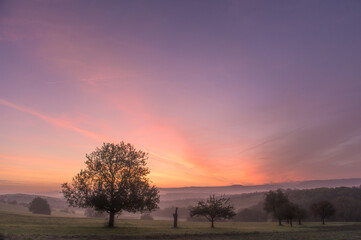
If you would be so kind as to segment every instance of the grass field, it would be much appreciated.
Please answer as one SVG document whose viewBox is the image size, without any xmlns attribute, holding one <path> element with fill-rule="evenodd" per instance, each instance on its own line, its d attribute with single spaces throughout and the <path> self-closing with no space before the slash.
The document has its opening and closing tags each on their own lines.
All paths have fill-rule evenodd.
<svg viewBox="0 0 361 240">
<path fill-rule="evenodd" d="M 109 229 L 105 227 L 106 220 L 102 219 L 98 219 L 35 215 L 21 211 L 24 209 L 12 209 L 16 211 L 0 209 L 0 232 L 5 239 L 231 239 L 280 240 L 286 239 L 301 240 L 324 240 L 322 239 L 348 240 L 361 239 L 361 223 L 329 223 L 323 227 L 320 223 L 306 223 L 301 226 L 296 225 L 292 228 L 288 226 L 277 226 L 277 223 L 258 223 L 224 222 L 216 223 L 216 229 L 211 229 L 209 223 L 193 222 L 179 222 L 179 229 L 172 229 L 172 221 L 162 221 L 158 220 L 150 221 L 130 219 L 117 219 L 115 228 Z"/>
</svg>

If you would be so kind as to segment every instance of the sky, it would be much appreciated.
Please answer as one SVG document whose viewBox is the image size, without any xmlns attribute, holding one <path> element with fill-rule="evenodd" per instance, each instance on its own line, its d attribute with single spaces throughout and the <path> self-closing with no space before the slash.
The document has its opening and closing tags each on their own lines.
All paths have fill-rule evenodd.
<svg viewBox="0 0 361 240">
<path fill-rule="evenodd" d="M 13 191 L 33 192 L 60 189 L 60 184 L 68 181 L 85 166 L 85 154 L 90 153 L 105 142 L 128 142 L 149 154 L 150 178 L 157 187 L 216 186 L 239 184 L 250 185 L 289 181 L 361 177 L 361 1 L 341 1 L 247 0 L 120 1 L 0 0 L 0 192 Z"/>
</svg>

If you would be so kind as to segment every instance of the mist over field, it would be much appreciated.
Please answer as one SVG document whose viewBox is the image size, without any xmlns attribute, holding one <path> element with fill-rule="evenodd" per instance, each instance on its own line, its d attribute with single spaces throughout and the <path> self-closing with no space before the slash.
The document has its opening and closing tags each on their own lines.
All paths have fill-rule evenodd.
<svg viewBox="0 0 361 240">
<path fill-rule="evenodd" d="M 249 186 L 236 185 L 230 186 L 206 187 L 193 187 L 171 188 L 160 188 L 160 209 L 171 207 L 184 207 L 186 208 L 200 200 L 208 197 L 212 194 L 229 196 L 233 199 L 237 199 L 238 203 L 238 208 L 243 208 L 250 207 L 259 203 L 263 198 L 264 193 L 268 191 L 280 189 L 299 190 L 331 188 L 346 187 L 348 188 L 361 186 L 361 178 L 356 178 L 352 179 L 343 179 L 323 180 L 301 181 Z M 12 201 L 16 200 L 19 203 L 28 203 L 36 196 L 40 196 L 45 197 L 49 201 L 52 208 L 63 209 L 67 208 L 67 204 L 61 192 L 59 191 L 54 191 L 50 192 L 39 192 L 35 193 L 23 192 L 13 192 L 3 193 L 0 195 L 0 199 L 6 199 L 6 201 Z M 253 199 L 247 199 L 247 196 L 257 196 Z M 169 219 L 173 216 L 169 215 Z"/>
</svg>

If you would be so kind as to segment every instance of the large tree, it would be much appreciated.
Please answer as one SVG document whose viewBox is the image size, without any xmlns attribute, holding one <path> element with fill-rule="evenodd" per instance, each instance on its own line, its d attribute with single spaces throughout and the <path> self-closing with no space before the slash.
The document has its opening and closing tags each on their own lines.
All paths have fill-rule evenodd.
<svg viewBox="0 0 361 240">
<path fill-rule="evenodd" d="M 287 196 L 279 189 L 276 191 L 270 191 L 266 194 L 264 202 L 264 210 L 268 213 L 272 213 L 274 218 L 278 220 L 280 226 L 282 225 L 281 221 L 285 216 L 285 209 L 289 204 L 290 202 Z"/>
<path fill-rule="evenodd" d="M 93 152 L 86 155 L 86 168 L 82 170 L 73 178 L 71 183 L 64 183 L 62 186 L 62 191 L 70 206 L 86 208 L 94 208 L 95 210 L 109 213 L 109 220 L 108 227 L 114 227 L 114 216 L 124 211 L 133 212 L 148 212 L 158 208 L 159 198 L 159 193 L 158 189 L 150 184 L 150 180 L 146 176 L 151 172 L 146 166 L 146 162 L 148 158 L 148 154 L 140 150 L 136 150 L 133 145 L 120 142 L 120 144 L 104 143 L 102 147 L 98 148 Z"/>
<path fill-rule="evenodd" d="M 325 224 L 325 218 L 328 218 L 334 215 L 336 210 L 335 209 L 333 205 L 328 201 L 326 200 L 324 200 L 319 202 L 313 203 L 310 207 L 310 209 L 314 216 L 317 216 L 321 218 L 323 224 Z"/>
<path fill-rule="evenodd" d="M 220 196 L 218 199 L 215 195 L 211 195 L 206 201 L 203 200 L 198 202 L 197 206 L 191 207 L 190 210 L 190 215 L 191 217 L 195 216 L 199 216 L 204 217 L 209 221 L 211 222 L 211 227 L 214 228 L 214 221 L 218 220 L 219 219 L 229 219 L 236 215 L 233 205 L 231 205 L 230 200 L 230 199 L 223 196 Z"/>
</svg>

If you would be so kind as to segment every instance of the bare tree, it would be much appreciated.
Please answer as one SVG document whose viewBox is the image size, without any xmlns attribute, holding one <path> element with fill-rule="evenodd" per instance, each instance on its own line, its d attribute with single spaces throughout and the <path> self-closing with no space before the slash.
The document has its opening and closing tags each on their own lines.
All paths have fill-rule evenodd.
<svg viewBox="0 0 361 240">
<path fill-rule="evenodd" d="M 198 202 L 198 205 L 191 208 L 190 209 L 190 215 L 191 217 L 196 216 L 204 216 L 207 220 L 211 222 L 211 228 L 214 228 L 214 221 L 218 220 L 219 219 L 229 219 L 236 215 L 233 205 L 230 204 L 230 199 L 225 197 L 226 196 L 221 196 L 218 198 L 213 194 L 205 201 L 203 200 Z"/>
<path fill-rule="evenodd" d="M 329 201 L 325 200 L 323 201 L 317 202 L 312 204 L 310 207 L 310 209 L 314 216 L 319 216 L 321 219 L 323 224 L 325 224 L 325 218 L 328 218 L 334 215 L 336 211 L 334 207 Z"/>
</svg>

